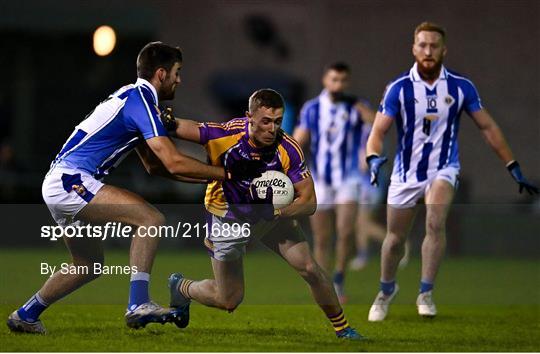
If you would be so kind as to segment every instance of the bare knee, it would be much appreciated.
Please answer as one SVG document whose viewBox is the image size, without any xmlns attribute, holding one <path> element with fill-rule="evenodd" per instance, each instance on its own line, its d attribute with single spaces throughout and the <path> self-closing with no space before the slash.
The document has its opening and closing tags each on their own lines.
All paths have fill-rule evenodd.
<svg viewBox="0 0 540 354">
<path fill-rule="evenodd" d="M 156 210 L 151 210 L 151 211 L 138 218 L 139 219 L 134 222 L 138 226 L 160 226 L 165 225 L 165 216 L 160 212 Z"/>
<path fill-rule="evenodd" d="M 100 256 L 86 257 L 74 257 L 72 263 L 73 268 L 77 275 L 81 278 L 86 282 L 89 282 L 98 278 L 102 274 L 99 270 L 103 269 L 104 263 L 104 258 L 101 254 Z"/>
<path fill-rule="evenodd" d="M 313 259 L 304 264 L 302 268 L 298 270 L 299 274 L 301 275 L 304 280 L 310 284 L 318 283 L 324 281 L 325 277 L 324 273 L 317 263 Z"/>
<path fill-rule="evenodd" d="M 406 238 L 395 233 L 389 232 L 388 232 L 384 241 L 384 244 L 386 248 L 387 248 L 392 252 L 399 252 L 403 250 L 405 244 Z"/>
<path fill-rule="evenodd" d="M 145 219 L 145 224 L 148 225 L 157 226 L 161 226 L 165 224 L 165 217 L 160 211 L 156 211 L 148 215 L 146 221 Z"/>
</svg>

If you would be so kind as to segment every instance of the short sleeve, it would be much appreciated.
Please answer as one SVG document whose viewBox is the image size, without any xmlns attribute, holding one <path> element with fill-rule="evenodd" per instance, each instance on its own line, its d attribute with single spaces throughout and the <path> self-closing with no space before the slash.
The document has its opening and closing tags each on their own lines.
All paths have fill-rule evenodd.
<svg viewBox="0 0 540 354">
<path fill-rule="evenodd" d="M 390 83 L 386 88 L 381 101 L 378 111 L 390 117 L 395 117 L 399 114 L 400 110 L 400 106 L 399 95 L 401 87 L 398 83 Z"/>
<path fill-rule="evenodd" d="M 200 137 L 200 144 L 205 145 L 209 142 L 208 132 L 209 129 L 207 123 L 199 123 L 198 125 Z"/>
<path fill-rule="evenodd" d="M 247 120 L 246 118 L 236 118 L 224 123 L 209 122 L 199 123 L 200 144 L 205 145 L 210 141 L 215 139 L 219 139 L 228 136 L 237 134 L 241 132 L 246 128 Z"/>
<path fill-rule="evenodd" d="M 168 133 L 160 119 L 159 114 L 160 114 L 159 109 L 154 103 L 150 92 L 146 92 L 147 90 L 137 87 L 135 90 L 135 95 L 129 98 L 128 102 L 126 104 L 126 123 L 129 129 L 138 131 L 145 139 L 148 139 L 159 136 L 168 136 Z"/>
<path fill-rule="evenodd" d="M 476 88 L 472 82 L 467 80 L 468 81 L 463 81 L 463 85 L 460 85 L 464 96 L 463 106 L 466 112 L 470 114 L 483 108 L 481 102 L 478 92 Z"/>
<path fill-rule="evenodd" d="M 285 169 L 286 174 L 291 180 L 293 184 L 301 181 L 307 178 L 311 175 L 309 170 L 305 161 L 304 155 L 300 147 L 296 141 L 292 137 L 287 136 L 283 141 L 281 145 L 283 149 L 288 158 L 288 168 Z"/>
</svg>

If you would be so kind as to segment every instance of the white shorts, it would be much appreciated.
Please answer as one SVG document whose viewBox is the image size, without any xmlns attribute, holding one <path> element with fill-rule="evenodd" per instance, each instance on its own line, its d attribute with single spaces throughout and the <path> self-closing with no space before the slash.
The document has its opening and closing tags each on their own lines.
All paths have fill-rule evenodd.
<svg viewBox="0 0 540 354">
<path fill-rule="evenodd" d="M 374 186 L 369 183 L 363 183 L 360 185 L 359 198 L 359 204 L 371 209 L 376 207 L 382 203 L 383 195 L 383 187 L 379 186 Z"/>
<path fill-rule="evenodd" d="M 243 256 L 246 252 L 246 248 L 249 243 L 254 240 L 260 240 L 263 238 L 270 238 L 275 241 L 290 240 L 296 242 L 300 242 L 305 241 L 305 236 L 297 220 L 289 218 L 271 221 L 260 221 L 253 225 L 220 217 L 207 212 L 206 218 L 208 225 L 208 231 L 209 235 L 205 237 L 204 242 L 211 257 L 220 261 L 233 261 Z"/>
<path fill-rule="evenodd" d="M 344 182 L 340 187 L 335 187 L 322 182 L 314 181 L 315 190 L 317 201 L 317 210 L 332 210 L 337 204 L 354 203 L 358 203 L 360 186 L 359 181 L 352 181 Z"/>
<path fill-rule="evenodd" d="M 50 211 L 52 216 L 58 225 L 63 226 L 67 226 L 76 222 L 74 219 L 77 214 L 83 207 L 87 205 L 104 184 L 94 178 L 86 172 L 74 169 L 55 167 L 46 175 L 42 185 L 42 196 Z"/>
<path fill-rule="evenodd" d="M 454 167 L 448 167 L 438 171 L 432 176 L 430 176 L 427 180 L 420 182 L 391 182 L 388 191 L 387 204 L 398 209 L 414 207 L 420 198 L 424 197 L 429 190 L 434 180 L 445 180 L 452 186 L 457 189 L 459 181 L 459 169 Z"/>
</svg>

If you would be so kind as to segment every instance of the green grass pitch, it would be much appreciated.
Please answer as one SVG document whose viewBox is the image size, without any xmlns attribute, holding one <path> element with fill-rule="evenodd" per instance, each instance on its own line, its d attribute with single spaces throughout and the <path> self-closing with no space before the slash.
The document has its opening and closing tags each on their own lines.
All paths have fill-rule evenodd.
<svg viewBox="0 0 540 354">
<path fill-rule="evenodd" d="M 350 323 L 370 340 L 358 343 L 338 341 L 323 314 L 312 302 L 307 286 L 281 259 L 267 252 L 248 253 L 245 262 L 246 294 L 244 303 L 232 314 L 199 305 L 192 306 L 190 326 L 182 331 L 171 324 L 164 325 L 152 324 L 138 331 L 128 329 L 124 324 L 123 315 L 128 294 L 128 276 L 104 276 L 51 307 L 41 316 L 50 334 L 43 336 L 11 334 L 5 325 L 0 331 L 0 351 L 325 351 L 540 351 L 540 268 L 537 260 L 447 258 L 443 264 L 436 287 L 435 297 L 440 316 L 430 321 L 417 316 L 415 305 L 420 263 L 414 259 L 399 275 L 401 290 L 386 321 L 374 324 L 367 321 L 367 313 L 378 286 L 378 260 L 374 259 L 365 271 L 349 273 L 347 287 L 350 303 L 344 308 Z M 39 272 L 40 261 L 58 265 L 67 259 L 67 252 L 59 245 L 50 249 L 30 250 L 5 249 L 0 251 L 0 316 L 6 319 L 10 312 L 32 295 L 45 279 Z M 211 276 L 211 267 L 203 249 L 190 252 L 173 253 L 162 250 L 157 256 L 151 283 L 151 293 L 154 300 L 162 304 L 168 301 L 166 282 L 168 274 L 174 271 L 182 271 L 189 277 L 198 278 Z M 107 252 L 107 265 L 127 264 L 127 249 Z"/>
</svg>

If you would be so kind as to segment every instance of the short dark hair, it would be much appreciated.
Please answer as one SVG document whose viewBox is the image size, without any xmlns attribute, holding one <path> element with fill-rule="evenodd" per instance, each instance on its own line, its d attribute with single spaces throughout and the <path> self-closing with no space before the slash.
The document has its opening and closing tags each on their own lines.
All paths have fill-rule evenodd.
<svg viewBox="0 0 540 354">
<path fill-rule="evenodd" d="M 284 100 L 280 93 L 270 88 L 266 88 L 255 91 L 250 97 L 249 100 L 249 112 L 253 113 L 261 107 L 272 108 L 284 108 Z"/>
<path fill-rule="evenodd" d="M 414 43 L 418 34 L 419 33 L 423 31 L 432 32 L 436 32 L 440 34 L 442 38 L 443 42 L 445 42 L 446 38 L 446 32 L 444 28 L 437 24 L 431 22 L 425 21 L 420 24 L 415 28 L 413 42 Z"/>
<path fill-rule="evenodd" d="M 334 62 L 326 65 L 323 72 L 325 75 L 328 71 L 333 70 L 337 72 L 341 72 L 350 73 L 351 71 L 350 67 L 347 63 L 339 61 L 338 62 Z"/>
<path fill-rule="evenodd" d="M 156 42 L 150 42 L 142 48 L 137 57 L 137 77 L 149 80 L 152 78 L 156 70 L 163 67 L 165 70 L 170 71 L 176 62 L 182 63 L 182 52 L 179 47 L 173 47 L 158 41 Z"/>
</svg>

